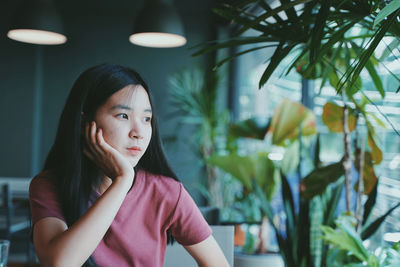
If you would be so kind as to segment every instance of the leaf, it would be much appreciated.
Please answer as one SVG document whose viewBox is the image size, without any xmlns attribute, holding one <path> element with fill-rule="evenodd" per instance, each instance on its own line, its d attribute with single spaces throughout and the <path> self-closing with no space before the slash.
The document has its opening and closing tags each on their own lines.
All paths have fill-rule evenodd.
<svg viewBox="0 0 400 267">
<path fill-rule="evenodd" d="M 379 61 L 384 61 L 389 55 L 393 54 L 393 50 L 398 48 L 400 45 L 400 40 L 396 38 L 391 41 L 389 45 L 386 45 L 386 47 L 384 51 L 382 53 L 381 58 L 380 56 Z"/>
<path fill-rule="evenodd" d="M 287 176 L 282 175 L 282 195 L 283 205 L 286 215 L 286 229 L 287 233 L 291 233 L 293 233 L 295 229 L 295 225 L 297 224 L 296 219 L 295 208 L 294 204 L 293 195 L 288 181 L 286 177 Z M 288 234 L 288 238 L 289 237 L 291 236 Z M 290 239 L 289 242 L 291 242 Z"/>
<path fill-rule="evenodd" d="M 249 24 L 244 26 L 239 32 L 239 34 L 241 34 L 263 21 L 270 17 L 271 17 L 277 14 L 282 11 L 286 10 L 295 6 L 303 4 L 309 2 L 313 1 L 311 0 L 296 0 L 283 5 L 282 5 L 275 9 L 269 12 L 267 12 L 258 17 L 250 23 Z"/>
<path fill-rule="evenodd" d="M 374 119 L 375 122 L 381 127 L 386 129 L 387 128 L 386 124 L 375 115 L 375 113 L 371 112 L 366 112 L 367 115 L 373 119 Z"/>
<path fill-rule="evenodd" d="M 310 62 L 313 63 L 316 59 L 318 54 L 319 48 L 320 50 L 322 40 L 325 34 L 324 29 L 326 25 L 326 21 L 328 17 L 329 13 L 329 10 L 331 6 L 331 0 L 326 0 L 324 1 L 323 1 L 316 17 L 315 24 L 312 30 L 311 42 L 310 51 Z"/>
<path fill-rule="evenodd" d="M 322 120 L 324 124 L 328 127 L 330 131 L 335 132 L 343 132 L 343 121 L 344 111 L 343 107 L 331 102 L 328 102 L 324 105 L 323 109 Z M 349 112 L 348 121 L 348 126 L 351 133 L 354 129 L 355 129 L 357 120 L 356 121 L 356 117 L 354 114 L 354 110 L 348 107 Z"/>
<path fill-rule="evenodd" d="M 283 158 L 280 162 L 280 168 L 284 175 L 286 175 L 292 171 L 296 169 L 299 163 L 299 142 L 295 141 L 285 149 L 285 152 Z"/>
<path fill-rule="evenodd" d="M 372 158 L 372 156 L 370 152 L 364 152 L 364 163 L 363 174 L 364 190 L 364 194 L 369 195 L 373 190 L 377 183 L 378 179 L 375 173 Z M 359 169 L 359 160 L 356 160 L 354 163 L 357 169 Z M 358 183 L 356 183 L 354 187 L 355 191 L 357 191 L 358 187 Z"/>
<path fill-rule="evenodd" d="M 400 1 L 398 0 L 393 0 L 382 9 L 376 17 L 374 21 L 373 26 L 374 27 L 378 24 L 388 16 L 400 8 Z"/>
<path fill-rule="evenodd" d="M 385 92 L 383 86 L 382 81 L 380 77 L 376 71 L 374 66 L 373 65 L 370 61 L 367 61 L 366 65 L 365 65 L 368 72 L 375 86 L 379 92 L 382 98 L 382 100 L 385 96 Z"/>
<path fill-rule="evenodd" d="M 381 150 L 377 145 L 374 138 L 370 132 L 369 130 L 368 135 L 368 144 L 371 149 L 371 153 L 373 162 L 373 164 L 378 164 L 382 161 L 383 157 L 383 154 Z"/>
<path fill-rule="evenodd" d="M 396 20 L 397 15 L 400 13 L 400 9 L 390 15 L 388 19 L 383 22 L 380 28 L 376 33 L 369 45 L 363 52 L 360 57 L 360 58 L 355 67 L 350 72 L 348 76 L 349 78 L 351 74 L 351 79 L 349 87 L 351 88 L 359 77 L 359 75 L 369 59 L 374 52 L 378 45 L 389 29 L 390 27 Z"/>
<path fill-rule="evenodd" d="M 399 202 L 385 213 L 385 214 L 378 218 L 373 222 L 367 226 L 365 227 L 363 227 L 362 234 L 361 233 L 362 240 L 364 240 L 368 239 L 371 235 L 375 233 L 376 231 L 380 226 L 386 218 L 386 217 L 390 215 L 392 211 L 393 211 L 400 206 L 400 202 Z"/>
<path fill-rule="evenodd" d="M 281 62 L 289 53 L 294 47 L 296 45 L 288 45 L 284 47 L 283 48 L 283 43 L 280 43 L 277 47 L 273 54 L 267 67 L 262 75 L 262 76 L 259 82 L 259 88 L 262 88 L 264 85 L 268 80 L 272 74 L 273 72 Z"/>
<path fill-rule="evenodd" d="M 325 201 L 324 224 L 328 226 L 333 226 L 334 224 L 335 214 L 340 198 L 342 190 L 343 192 L 344 184 L 344 178 L 343 178 L 341 179 L 340 179 L 335 183 L 329 186 L 328 185 L 327 191 L 321 196 L 323 197 Z"/>
<path fill-rule="evenodd" d="M 361 261 L 368 261 L 369 257 L 369 254 L 365 247 L 363 246 L 362 241 L 356 232 L 354 228 L 353 222 L 354 218 L 351 216 L 345 216 L 341 215 L 336 221 L 337 228 L 336 232 L 333 228 L 326 226 L 322 226 L 322 230 L 324 233 L 323 239 L 343 250 L 347 251 L 357 257 Z"/>
<path fill-rule="evenodd" d="M 284 141 L 288 140 L 292 141 L 298 138 L 299 132 L 301 126 L 302 135 L 305 136 L 312 135 L 316 133 L 315 122 L 315 117 L 313 113 L 307 108 L 298 102 L 294 102 L 288 99 L 284 99 L 280 105 L 275 109 L 270 125 L 269 132 L 272 132 L 272 143 L 276 145 L 283 145 Z"/>
<path fill-rule="evenodd" d="M 252 36 L 250 37 L 238 37 L 229 39 L 225 41 L 219 42 L 220 41 L 206 42 L 201 44 L 197 46 L 192 47 L 189 49 L 194 49 L 202 46 L 204 48 L 201 48 L 192 54 L 190 55 L 192 56 L 196 56 L 214 51 L 219 49 L 240 46 L 240 45 L 253 44 L 267 42 L 273 42 L 277 40 L 264 36 Z"/>
<path fill-rule="evenodd" d="M 344 174 L 344 170 L 343 166 L 342 161 L 314 170 L 301 181 L 300 192 L 302 197 L 306 199 L 310 199 L 317 195 L 322 194 L 325 190 L 328 185 L 336 181 Z"/>
<path fill-rule="evenodd" d="M 262 119 L 251 118 L 246 120 L 235 123 L 230 125 L 229 129 L 229 133 L 232 137 L 236 138 L 241 137 L 248 138 L 252 138 L 262 140 L 264 139 L 267 132 L 270 124 L 270 120 L 264 121 L 260 120 Z"/>
<path fill-rule="evenodd" d="M 273 161 L 268 158 L 268 153 L 264 152 L 260 152 L 253 156 L 255 172 L 255 179 L 262 189 L 269 200 L 274 196 L 278 188 L 278 184 L 280 183 L 280 178 L 279 173 L 275 167 Z"/>
<path fill-rule="evenodd" d="M 214 70 L 218 68 L 228 62 L 237 57 L 245 54 L 251 52 L 262 49 L 272 47 L 276 47 L 276 44 L 270 44 L 272 45 L 267 45 L 256 47 L 242 51 L 226 58 L 225 58 L 217 63 L 214 67 Z"/>
<path fill-rule="evenodd" d="M 236 154 L 229 154 L 231 155 L 223 156 L 213 155 L 206 161 L 209 163 L 220 168 L 224 171 L 231 174 L 241 182 L 245 188 L 252 191 L 252 184 L 251 180 L 254 179 L 255 174 L 254 165 L 252 161 L 251 157 L 245 156 L 240 156 Z"/>
<path fill-rule="evenodd" d="M 376 62 L 376 58 L 372 55 L 367 61 L 365 65 L 366 68 L 376 88 L 384 99 L 385 95 L 385 92 L 383 87 L 381 78 L 380 77 L 375 69 L 374 64 L 375 66 L 374 62 Z M 354 42 L 350 42 L 352 47 L 354 51 L 355 54 L 356 52 L 358 57 L 362 52 L 364 50 L 360 47 Z M 361 85 L 356 85 L 357 88 L 361 88 Z"/>
<path fill-rule="evenodd" d="M 246 189 L 251 193 L 254 189 L 252 186 L 253 181 L 256 181 L 267 197 L 270 199 L 276 191 L 278 186 L 279 178 L 276 173 L 276 170 L 273 162 L 268 157 L 268 153 L 264 152 L 260 152 L 245 156 L 240 156 L 234 153 L 225 156 L 215 155 L 212 156 L 206 161 L 210 164 L 218 167 L 230 174 L 241 182 Z"/>
<path fill-rule="evenodd" d="M 369 217 L 374 206 L 375 206 L 377 195 L 378 181 L 375 185 L 375 186 L 369 195 L 367 200 L 364 206 L 364 211 L 362 225 L 365 225 Z"/>
</svg>

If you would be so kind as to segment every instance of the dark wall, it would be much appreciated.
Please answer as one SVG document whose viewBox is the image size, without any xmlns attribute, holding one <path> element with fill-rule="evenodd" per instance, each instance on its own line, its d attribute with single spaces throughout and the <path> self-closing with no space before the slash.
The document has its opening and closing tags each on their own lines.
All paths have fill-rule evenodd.
<svg viewBox="0 0 400 267">
<path fill-rule="evenodd" d="M 16 42 L 7 38 L 6 34 L 13 15 L 21 1 L 3 0 L 0 4 L 0 119 L 1 124 L 0 139 L 0 176 L 13 177 L 31 177 L 38 170 L 32 164 L 32 151 L 38 151 L 38 157 L 34 156 L 40 169 L 53 142 L 59 117 L 68 93 L 73 83 L 81 72 L 91 66 L 106 62 L 121 64 L 135 68 L 144 78 L 153 92 L 156 112 L 159 118 L 161 136 L 177 134 L 179 140 L 191 133 L 189 129 L 175 129 L 176 120 L 169 119 L 167 115 L 171 109 L 168 99 L 168 76 L 181 68 L 204 63 L 204 57 L 191 58 L 188 47 L 212 39 L 211 7 L 214 1 L 180 0 L 173 1 L 183 19 L 188 42 L 184 47 L 164 49 L 145 48 L 133 45 L 128 40 L 135 16 L 142 5 L 142 1 L 125 1 L 121 0 L 109 1 L 79 1 L 75 0 L 69 1 L 53 0 L 63 19 L 68 39 L 67 43 L 59 46 L 40 46 Z M 200 181 L 196 180 L 193 167 L 196 163 L 193 154 L 183 142 L 170 146 L 167 153 L 173 167 L 189 190 L 193 191 L 192 185 Z M 34 114 L 40 114 L 37 121 L 39 138 L 35 142 Z M 34 108 L 35 97 L 39 96 L 39 109 Z M 35 93 L 38 87 L 37 81 L 43 93 Z M 42 66 L 42 75 L 36 71 Z M 39 147 L 33 149 L 35 144 Z"/>
</svg>

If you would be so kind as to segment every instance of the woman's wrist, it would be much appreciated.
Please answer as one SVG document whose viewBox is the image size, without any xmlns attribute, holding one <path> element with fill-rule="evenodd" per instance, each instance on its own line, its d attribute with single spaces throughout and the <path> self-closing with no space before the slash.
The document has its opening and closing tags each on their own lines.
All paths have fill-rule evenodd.
<svg viewBox="0 0 400 267">
<path fill-rule="evenodd" d="M 134 175 L 133 174 L 131 175 L 124 175 L 118 176 L 113 180 L 113 184 L 117 185 L 115 186 L 120 186 L 126 189 L 127 192 L 131 187 L 133 183 L 134 179 Z"/>
</svg>

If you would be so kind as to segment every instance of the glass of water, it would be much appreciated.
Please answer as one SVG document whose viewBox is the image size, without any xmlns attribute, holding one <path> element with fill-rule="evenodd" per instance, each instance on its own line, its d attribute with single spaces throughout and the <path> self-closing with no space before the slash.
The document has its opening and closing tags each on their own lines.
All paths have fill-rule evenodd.
<svg viewBox="0 0 400 267">
<path fill-rule="evenodd" d="M 1 240 L 0 238 L 0 267 L 6 267 L 7 265 L 9 249 L 10 245 L 10 241 L 8 240 Z"/>
</svg>

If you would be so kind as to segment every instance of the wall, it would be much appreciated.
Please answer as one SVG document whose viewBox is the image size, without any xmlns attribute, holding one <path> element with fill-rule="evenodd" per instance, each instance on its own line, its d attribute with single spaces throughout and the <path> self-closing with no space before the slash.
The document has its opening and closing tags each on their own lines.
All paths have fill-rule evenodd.
<svg viewBox="0 0 400 267">
<path fill-rule="evenodd" d="M 168 146 L 167 154 L 174 169 L 196 199 L 200 199 L 194 189 L 194 184 L 201 182 L 193 170 L 196 164 L 194 155 L 182 140 L 190 135 L 190 129 L 184 128 L 176 132 L 176 120 L 170 119 L 167 115 L 171 109 L 168 100 L 168 91 L 167 80 L 169 75 L 182 68 L 197 64 L 203 64 L 204 59 L 200 57 L 192 58 L 189 47 L 210 39 L 212 26 L 210 21 L 212 1 L 178 0 L 174 2 L 183 19 L 188 41 L 185 47 L 166 49 L 143 48 L 129 43 L 128 38 L 135 16 L 142 5 L 142 1 L 126 1 L 122 0 L 110 1 L 82 1 L 74 0 L 68 1 L 54 0 L 64 22 L 68 39 L 67 44 L 56 46 L 39 46 L 21 43 L 8 39 L 6 34 L 13 15 L 21 1 L 3 0 L 0 4 L 0 121 L 1 125 L 0 136 L 0 176 L 13 177 L 30 177 L 36 173 L 37 167 L 33 166 L 32 152 L 37 151 L 38 168 L 41 167 L 54 139 L 58 120 L 68 93 L 78 75 L 84 70 L 93 65 L 105 62 L 117 63 L 135 68 L 144 78 L 152 89 L 162 137 L 178 134 L 178 142 L 173 146 Z M 34 114 L 38 114 L 39 138 L 34 142 Z M 39 109 L 34 108 L 35 97 L 39 97 Z M 36 93 L 38 79 L 43 84 Z M 38 61 L 42 67 L 42 75 L 38 72 Z M 34 145 L 39 146 L 33 150 Z"/>
</svg>

